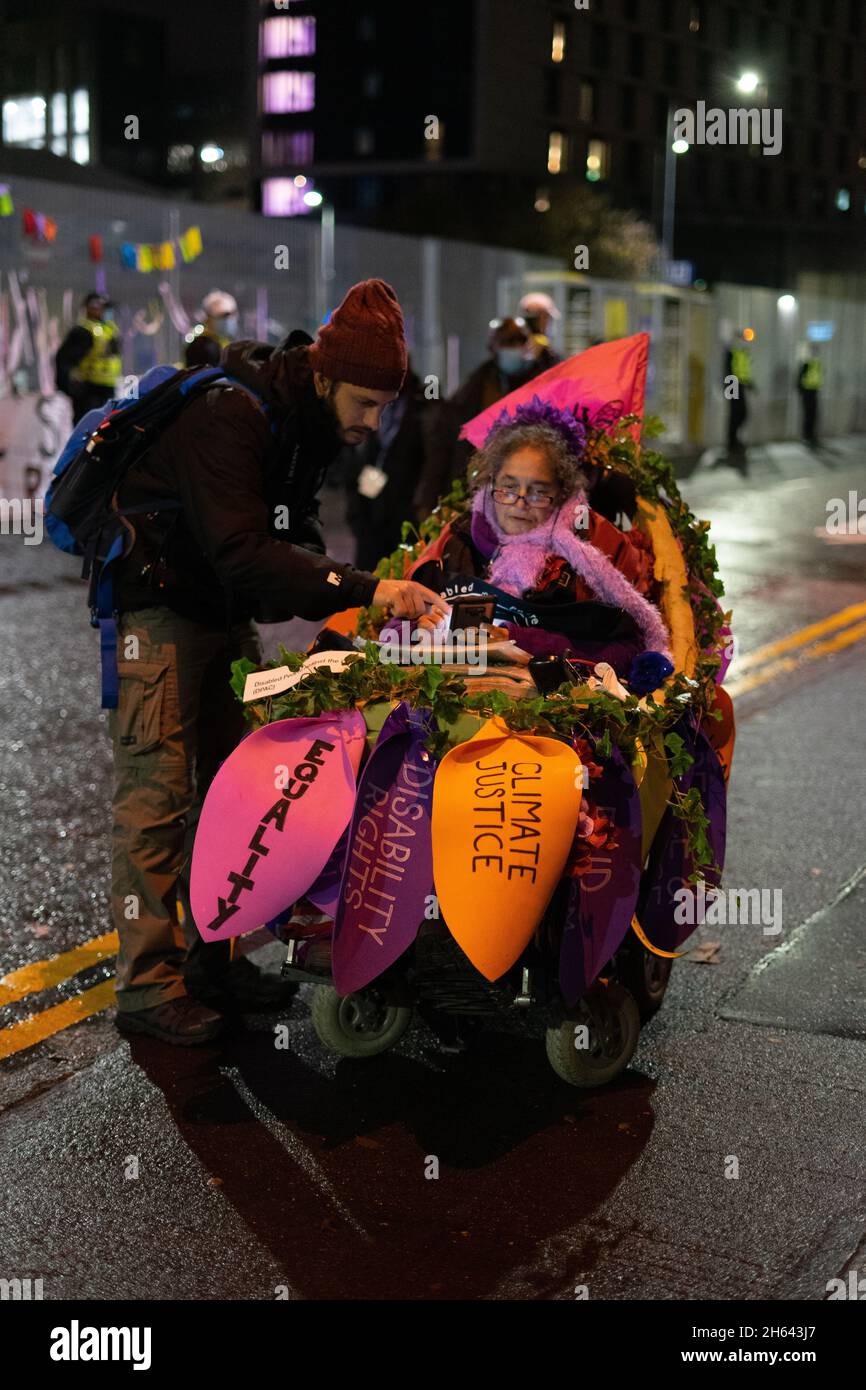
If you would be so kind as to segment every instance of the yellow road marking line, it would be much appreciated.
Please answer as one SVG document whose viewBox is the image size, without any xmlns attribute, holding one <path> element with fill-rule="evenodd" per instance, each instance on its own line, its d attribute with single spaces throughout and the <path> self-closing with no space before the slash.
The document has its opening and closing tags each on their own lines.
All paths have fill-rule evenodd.
<svg viewBox="0 0 866 1390">
<path fill-rule="evenodd" d="M 740 695 L 796 668 L 801 662 L 810 661 L 843 649 L 866 637 L 866 623 L 861 623 L 836 634 L 836 635 L 801 652 L 795 657 L 781 658 L 756 671 L 752 674 L 725 684 L 724 689 L 732 696 Z"/>
<path fill-rule="evenodd" d="M 754 650 L 735 660 L 735 680 L 738 680 L 740 673 L 762 664 L 769 659 L 803 646 L 826 633 L 845 626 L 859 618 L 866 618 L 866 601 L 851 606 L 798 630 L 791 634 Z"/>
<path fill-rule="evenodd" d="M 31 1047 L 82 1020 L 113 1005 L 115 997 L 113 981 L 104 981 L 61 1003 L 35 1014 L 0 1031 L 0 1059 L 4 1058 Z"/>
<path fill-rule="evenodd" d="M 0 978 L 0 1007 L 59 984 L 100 961 L 115 955 L 118 949 L 118 938 L 116 932 L 109 932 L 61 954 L 19 968 Z"/>
</svg>

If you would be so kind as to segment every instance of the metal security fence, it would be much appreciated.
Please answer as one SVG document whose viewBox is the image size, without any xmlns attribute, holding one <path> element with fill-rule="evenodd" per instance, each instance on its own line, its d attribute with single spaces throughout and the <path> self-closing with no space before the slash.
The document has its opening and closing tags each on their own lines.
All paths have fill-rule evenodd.
<svg viewBox="0 0 866 1390">
<path fill-rule="evenodd" d="M 232 292 L 239 302 L 241 335 L 274 341 L 295 327 L 311 333 L 355 281 L 380 276 L 394 285 L 404 311 L 414 365 L 419 374 L 437 374 L 444 395 L 485 356 L 488 325 L 496 310 L 499 282 L 556 264 L 547 258 L 475 245 L 343 227 L 317 212 L 301 218 L 267 218 L 248 212 L 190 202 L 169 202 L 137 194 L 82 189 L 50 181 L 4 176 L 0 164 L 0 180 L 9 186 L 15 205 L 14 215 L 0 219 L 0 383 L 16 327 L 26 339 L 15 367 L 35 390 L 41 333 L 53 342 L 77 315 L 79 301 L 104 272 L 104 285 L 118 304 L 126 371 L 138 374 L 154 363 L 180 359 L 184 341 L 177 324 L 194 318 L 203 296 L 216 286 Z M 204 250 L 196 259 L 167 270 L 140 272 L 122 265 L 121 245 L 173 242 L 190 226 L 199 227 Z M 22 211 L 28 207 L 50 216 L 58 224 L 55 242 L 43 246 L 22 235 Z M 89 237 L 102 238 L 103 260 L 99 266 L 89 259 Z M 30 299 L 25 319 L 15 304 Z"/>
<path fill-rule="evenodd" d="M 354 282 L 374 275 L 394 284 L 404 311 L 414 367 L 421 376 L 436 375 L 441 395 L 448 395 L 486 355 L 489 319 L 515 311 L 521 295 L 532 287 L 550 292 L 562 313 L 552 332 L 554 347 L 567 356 L 595 343 L 645 330 L 652 336 L 647 408 L 665 421 L 667 447 L 692 451 L 723 442 L 727 409 L 723 391 L 724 350 L 732 332 L 748 325 L 755 331 L 752 353 L 755 382 L 745 436 L 748 442 L 795 437 L 799 430 L 798 359 L 810 327 L 819 322 L 831 335 L 822 347 L 825 377 L 820 410 L 825 433 L 866 431 L 864 298 L 847 297 L 837 284 L 812 279 L 787 297 L 774 290 L 723 284 L 708 293 L 655 283 L 609 281 L 562 269 L 550 258 L 472 244 L 335 225 L 328 207 L 301 218 L 276 219 L 228 208 L 4 175 L 0 163 L 0 179 L 11 191 L 15 213 L 0 219 L 0 401 L 34 392 L 51 395 L 53 354 L 87 289 L 104 285 L 118 304 L 126 372 L 138 375 L 155 363 L 181 360 L 184 330 L 191 325 L 204 295 L 215 286 L 231 291 L 240 303 L 240 334 L 274 342 L 294 327 L 312 333 Z M 192 261 L 144 274 L 121 264 L 123 244 L 174 242 L 190 226 L 199 227 L 204 251 Z M 24 208 L 47 214 L 58 226 L 54 242 L 41 245 L 21 233 Z M 101 237 L 104 260 L 98 265 L 89 260 L 89 238 Z"/>
<path fill-rule="evenodd" d="M 798 437 L 800 430 L 800 406 L 796 386 L 801 356 L 811 330 L 817 327 L 831 335 L 820 347 L 824 370 L 821 409 L 822 428 L 827 435 L 866 431 L 866 296 L 846 297 L 832 284 L 825 290 L 813 279 L 786 295 L 774 289 L 720 284 L 709 293 L 650 283 L 599 280 L 576 272 L 532 270 L 518 280 L 502 280 L 499 289 L 500 313 L 529 288 L 542 289 L 553 297 L 562 316 L 551 329 L 554 347 L 567 356 L 598 342 L 643 331 L 651 334 L 646 410 L 665 421 L 664 445 L 693 451 L 721 444 L 725 439 L 728 404 L 724 394 L 725 352 L 733 334 L 746 327 L 754 331 L 751 353 L 756 388 L 750 395 L 745 442 L 754 443 Z"/>
</svg>

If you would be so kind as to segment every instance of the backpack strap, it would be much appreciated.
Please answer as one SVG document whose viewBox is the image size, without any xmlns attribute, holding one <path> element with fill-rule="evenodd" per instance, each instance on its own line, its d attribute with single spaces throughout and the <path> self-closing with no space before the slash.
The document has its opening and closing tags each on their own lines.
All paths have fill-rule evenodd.
<svg viewBox="0 0 866 1390">
<path fill-rule="evenodd" d="M 104 559 L 99 563 L 96 558 L 97 541 L 92 542 L 84 556 L 83 577 L 90 578 L 91 625 L 100 632 L 101 708 L 117 709 L 119 699 L 119 675 L 117 661 L 117 610 L 115 606 L 115 565 L 123 557 L 125 537 L 122 530 L 111 543 Z M 273 435 L 278 429 L 264 400 L 251 388 L 227 375 L 217 366 L 192 372 L 182 383 L 179 389 L 184 396 L 196 395 L 212 386 L 225 384 L 237 387 L 245 393 L 269 423 Z M 115 506 L 116 514 L 122 518 L 159 511 L 182 511 L 182 504 L 178 498 L 158 497 L 122 508 Z"/>
</svg>

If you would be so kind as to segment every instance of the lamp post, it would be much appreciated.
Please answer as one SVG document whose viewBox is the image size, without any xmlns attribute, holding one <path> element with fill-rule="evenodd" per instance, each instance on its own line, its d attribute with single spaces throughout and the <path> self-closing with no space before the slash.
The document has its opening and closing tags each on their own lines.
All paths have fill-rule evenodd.
<svg viewBox="0 0 866 1390">
<path fill-rule="evenodd" d="M 335 277 L 335 256 L 334 252 L 335 234 L 335 214 L 333 205 L 326 202 L 319 191 L 311 190 L 303 195 L 303 201 L 309 208 L 321 208 L 319 248 L 319 272 L 317 278 L 317 319 L 320 324 L 327 309 L 329 297 L 328 285 Z"/>
<path fill-rule="evenodd" d="M 661 242 L 664 261 L 668 262 L 673 259 L 673 250 L 676 192 L 676 168 L 677 158 L 688 152 L 690 147 L 684 139 L 675 139 L 673 134 L 675 108 L 669 103 L 666 124 L 662 231 Z"/>
</svg>

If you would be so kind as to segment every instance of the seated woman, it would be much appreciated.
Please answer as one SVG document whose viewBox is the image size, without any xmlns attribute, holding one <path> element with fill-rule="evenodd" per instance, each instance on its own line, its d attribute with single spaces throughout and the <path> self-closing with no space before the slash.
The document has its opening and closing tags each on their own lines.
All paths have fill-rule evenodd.
<svg viewBox="0 0 866 1390">
<path fill-rule="evenodd" d="M 627 677 L 636 656 L 649 650 L 670 658 L 668 631 L 654 602 L 653 557 L 649 541 L 637 528 L 626 533 L 589 506 L 580 461 L 586 431 L 571 413 L 536 400 L 493 427 L 482 450 L 470 462 L 471 511 L 449 523 L 416 562 L 410 575 L 451 599 L 466 592 L 496 597 L 495 620 L 522 649 L 535 656 L 565 653 L 591 663 L 608 662 L 619 676 Z"/>
</svg>

